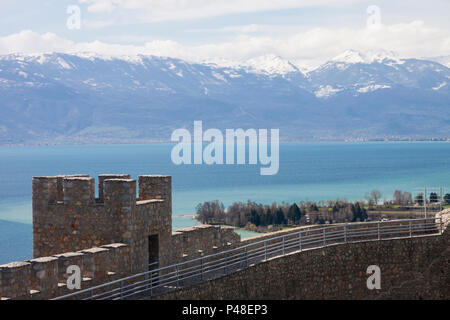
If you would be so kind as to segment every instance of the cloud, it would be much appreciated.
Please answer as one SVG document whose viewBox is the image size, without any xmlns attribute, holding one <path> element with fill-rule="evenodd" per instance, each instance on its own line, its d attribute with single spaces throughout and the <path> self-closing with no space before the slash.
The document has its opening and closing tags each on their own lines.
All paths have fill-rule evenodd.
<svg viewBox="0 0 450 320">
<path fill-rule="evenodd" d="M 276 1 L 270 0 L 77 0 L 83 4 L 87 4 L 89 11 L 97 13 L 110 13 L 115 10 L 124 9 L 140 11 L 140 20 L 149 22 L 203 18 L 232 14 L 297 8 L 340 5 L 356 3 L 356 0 L 280 0 Z"/>
<path fill-rule="evenodd" d="M 376 28 L 314 28 L 303 31 L 280 35 L 265 36 L 252 34 L 251 31 L 261 29 L 254 26 L 237 28 L 238 34 L 229 40 L 221 42 L 196 45 L 186 45 L 170 40 L 159 40 L 149 41 L 141 45 L 128 45 L 107 43 L 99 41 L 75 43 L 51 33 L 40 34 L 30 31 L 24 31 L 0 39 L 0 54 L 19 52 L 29 53 L 55 51 L 72 53 L 77 52 L 93 52 L 104 55 L 134 55 L 138 54 L 166 56 L 197 62 L 204 61 L 216 61 L 224 59 L 239 62 L 244 62 L 249 59 L 269 54 L 274 54 L 291 61 L 304 68 L 310 69 L 326 61 L 348 49 L 362 51 L 383 49 L 397 52 L 400 57 L 420 57 L 448 55 L 450 51 L 450 31 L 427 26 L 421 20 L 412 22 L 392 25 L 381 25 Z"/>
<path fill-rule="evenodd" d="M 251 24 L 249 25 L 234 26 L 224 27 L 216 30 L 212 29 L 211 31 L 217 31 L 221 32 L 244 33 L 244 34 L 251 33 L 255 33 L 257 32 L 268 31 L 266 30 L 272 26 L 267 26 L 255 24 Z"/>
<path fill-rule="evenodd" d="M 90 30 L 95 29 L 99 29 L 116 25 L 117 23 L 117 21 L 113 19 L 103 20 L 99 20 L 97 19 L 91 20 L 86 19 L 82 21 L 82 27 L 87 29 Z"/>
<path fill-rule="evenodd" d="M 94 1 L 88 0 L 79 0 L 80 3 L 87 3 L 88 5 L 88 11 L 92 13 L 109 13 L 113 12 L 116 8 L 115 1 L 111 0 L 92 0 Z"/>
<path fill-rule="evenodd" d="M 52 33 L 39 34 L 29 30 L 24 30 L 19 33 L 0 38 L 0 54 L 6 54 L 20 52 L 24 53 L 47 52 L 64 52 L 74 45 L 72 41 L 61 38 Z"/>
</svg>

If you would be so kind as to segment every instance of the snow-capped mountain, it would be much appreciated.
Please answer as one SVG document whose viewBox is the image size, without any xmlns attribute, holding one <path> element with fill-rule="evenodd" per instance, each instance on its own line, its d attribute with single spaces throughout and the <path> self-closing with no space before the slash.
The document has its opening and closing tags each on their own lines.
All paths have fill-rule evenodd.
<svg viewBox="0 0 450 320">
<path fill-rule="evenodd" d="M 397 87 L 402 87 L 435 90 L 448 90 L 447 82 L 450 76 L 450 70 L 446 67 L 436 62 L 424 60 L 412 59 L 400 59 L 396 53 L 384 51 L 364 54 L 350 49 L 334 58 L 318 68 L 309 73 L 311 83 L 316 89 L 316 96 L 321 97 L 327 97 L 340 93 L 349 92 L 356 95 L 373 91 L 391 89 Z"/>
<path fill-rule="evenodd" d="M 220 128 L 280 128 L 283 139 L 306 140 L 363 137 L 369 138 L 392 137 L 450 136 L 448 114 L 450 91 L 449 87 L 450 69 L 436 62 L 416 59 L 403 59 L 390 52 L 363 53 L 347 51 L 307 74 L 302 73 L 295 64 L 274 55 L 262 56 L 240 64 L 228 63 L 191 63 L 178 59 L 150 56 L 106 57 L 88 53 L 72 54 L 53 53 L 30 55 L 13 54 L 0 57 L 0 143 L 25 143 L 89 141 L 94 142 L 122 142 L 156 140 L 169 140 L 171 131 L 176 128 L 192 126 L 193 120 L 203 120 L 206 126 Z"/>
<path fill-rule="evenodd" d="M 268 74 L 285 74 L 292 73 L 301 72 L 298 67 L 289 61 L 278 56 L 272 54 L 266 55 L 247 60 L 244 64 L 254 69 L 255 71 Z"/>
<path fill-rule="evenodd" d="M 385 61 L 391 61 L 400 62 L 399 56 L 396 52 L 383 50 L 371 51 L 361 52 L 351 49 L 347 50 L 333 58 L 332 61 L 340 62 L 350 64 L 355 63 L 359 63 L 370 64 L 376 62 L 381 63 Z"/>
</svg>

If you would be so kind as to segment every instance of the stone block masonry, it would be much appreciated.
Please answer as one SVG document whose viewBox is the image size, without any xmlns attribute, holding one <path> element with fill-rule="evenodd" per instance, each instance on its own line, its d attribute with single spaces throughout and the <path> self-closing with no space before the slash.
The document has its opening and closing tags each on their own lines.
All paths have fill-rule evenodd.
<svg viewBox="0 0 450 320">
<path fill-rule="evenodd" d="M 441 237 L 434 235 L 411 238 L 361 242 L 333 245 L 316 249 L 310 249 L 271 259 L 246 269 L 212 280 L 154 297 L 153 299 L 192 299 L 196 300 L 247 299 L 254 300 L 277 299 L 437 299 L 449 300 L 450 296 L 450 248 L 449 244 L 450 232 L 448 227 Z M 378 265 L 381 270 L 381 290 L 368 290 L 366 268 L 371 265 Z"/>
<path fill-rule="evenodd" d="M 124 243 L 129 245 L 131 258 L 130 262 L 131 272 L 146 272 L 149 258 L 148 245 L 148 236 L 157 235 L 159 243 L 159 262 L 162 266 L 171 262 L 171 177 L 165 176 L 143 176 L 139 177 L 140 188 L 139 192 L 140 198 L 136 200 L 136 181 L 131 179 L 126 174 L 114 175 L 99 175 L 99 197 L 95 198 L 95 179 L 82 175 L 47 177 L 33 177 L 33 228 L 34 232 L 33 247 L 34 257 L 50 256 L 55 254 L 86 249 L 110 243 Z"/>
<path fill-rule="evenodd" d="M 312 226 L 295 228 L 240 241 L 240 237 L 230 228 L 204 225 L 172 231 L 171 177 L 159 175 L 139 176 L 138 183 L 127 175 L 107 175 L 99 176 L 99 196 L 95 198 L 95 180 L 86 175 L 33 177 L 33 241 L 34 259 L 0 266 L 0 299 L 48 299 L 72 293 L 67 286 L 67 267 L 74 265 L 81 267 L 81 289 L 86 289 L 134 274 L 253 243 L 268 239 L 268 245 L 277 240 L 272 238 L 283 235 L 286 241 L 301 229 L 306 234 L 323 236 L 342 229 L 342 225 L 330 225 L 325 230 Z M 366 241 L 307 249 L 281 257 L 269 259 L 249 268 L 209 281 L 162 295 L 157 299 L 365 299 L 388 298 L 449 298 L 449 232 L 446 228 L 443 235 L 422 235 L 415 238 L 411 232 L 413 226 L 422 227 L 423 221 L 390 221 L 401 229 L 395 236 L 405 238 L 380 241 L 372 229 L 381 227 L 368 223 L 357 223 L 343 226 L 357 231 L 351 241 Z M 368 265 L 378 265 L 381 269 L 382 291 L 368 290 L 366 286 Z M 445 211 L 436 217 L 448 228 L 450 212 Z M 373 241 L 364 237 L 360 239 L 360 232 L 373 235 Z M 435 234 L 438 230 L 429 230 Z"/>
<path fill-rule="evenodd" d="M 106 282 L 130 275 L 127 261 L 129 253 L 128 246 L 124 244 L 110 244 L 102 247 L 97 247 L 75 252 L 69 252 L 52 256 L 36 258 L 25 262 L 15 262 L 0 266 L 0 297 L 11 299 L 49 299 L 72 292 L 67 287 L 68 274 L 66 272 L 68 267 L 72 265 L 80 266 L 81 272 L 83 289 Z"/>
<path fill-rule="evenodd" d="M 31 278 L 31 263 L 27 262 L 13 262 L 8 264 L 0 266 L 0 297 L 5 298 L 28 299 L 30 298 Z"/>
<path fill-rule="evenodd" d="M 33 188 L 33 259 L 0 266 L 0 299 L 48 299 L 72 293 L 67 286 L 67 268 L 73 265 L 80 266 L 82 279 L 81 290 L 155 268 L 189 260 L 282 235 L 288 240 L 300 229 L 311 235 L 330 235 L 343 226 L 331 225 L 324 231 L 318 230 L 316 226 L 295 228 L 253 238 L 241 242 L 239 237 L 232 229 L 206 225 L 183 229 L 172 232 L 172 180 L 171 176 L 155 175 L 140 176 L 137 183 L 126 174 L 99 175 L 99 196 L 95 197 L 95 180 L 86 174 L 65 176 L 34 177 L 32 182 Z M 282 257 L 270 259 L 248 269 L 160 296 L 159 298 L 200 299 L 362 299 L 404 297 L 421 298 L 449 298 L 449 261 L 448 230 L 441 236 L 412 237 L 411 226 L 420 227 L 423 222 L 399 221 L 389 222 L 402 227 L 402 232 L 395 235 L 409 239 L 379 240 L 374 232 L 374 241 L 360 242 L 309 249 Z M 372 264 L 380 265 L 383 291 L 367 291 L 365 270 Z M 356 223 L 344 227 L 367 233 L 375 226 L 368 223 Z M 450 213 L 445 211 L 439 217 L 447 227 Z M 351 240 L 359 241 L 359 234 Z M 268 245 L 277 240 L 269 239 Z"/>
<path fill-rule="evenodd" d="M 212 254 L 224 250 L 231 249 L 236 245 L 240 243 L 240 236 L 234 232 L 232 228 L 226 228 L 208 225 L 202 225 L 198 226 L 178 230 L 172 234 L 172 246 L 173 254 L 172 261 L 177 262 L 181 262 L 201 256 Z"/>
<path fill-rule="evenodd" d="M 73 265 L 80 266 L 82 274 L 82 289 L 114 280 L 122 277 L 175 263 L 187 258 L 191 259 L 237 245 L 240 241 L 240 237 L 230 229 L 210 226 L 201 226 L 172 233 L 172 177 L 163 175 L 147 175 L 139 176 L 138 181 L 139 191 L 136 183 L 128 174 L 103 174 L 98 177 L 98 197 L 95 196 L 95 179 L 85 174 L 32 177 L 33 196 L 33 259 L 25 262 L 16 262 L 0 266 L 0 298 L 9 299 L 48 299 L 70 293 L 66 285 L 68 277 L 67 267 Z"/>
<path fill-rule="evenodd" d="M 98 201 L 99 203 L 103 203 L 104 201 L 104 184 L 105 180 L 116 179 L 130 179 L 130 175 L 128 174 L 100 174 L 98 178 L 98 190 L 99 194 Z"/>
<path fill-rule="evenodd" d="M 30 289 L 33 289 L 32 295 L 40 294 L 40 298 L 50 298 L 55 296 L 59 293 L 58 290 L 58 278 L 59 262 L 57 257 L 43 257 L 30 260 L 31 266 L 31 270 Z"/>
</svg>

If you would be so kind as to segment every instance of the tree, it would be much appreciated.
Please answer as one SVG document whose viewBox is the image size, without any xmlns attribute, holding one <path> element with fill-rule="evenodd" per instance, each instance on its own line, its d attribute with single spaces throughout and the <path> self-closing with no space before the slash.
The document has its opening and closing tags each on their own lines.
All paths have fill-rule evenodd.
<svg viewBox="0 0 450 320">
<path fill-rule="evenodd" d="M 358 202 L 355 202 L 357 203 L 351 205 L 351 211 L 353 216 L 352 219 L 353 222 L 358 221 L 364 221 L 368 219 L 367 213 L 363 206 Z"/>
<path fill-rule="evenodd" d="M 316 203 L 311 203 L 309 208 L 310 212 L 317 212 L 319 211 L 318 207 Z"/>
<path fill-rule="evenodd" d="M 252 208 L 251 211 L 251 217 L 250 222 L 256 226 L 259 226 L 261 222 L 260 216 L 256 209 L 254 208 Z"/>
<path fill-rule="evenodd" d="M 367 212 L 362 204 L 358 202 L 356 204 L 358 214 L 359 212 L 360 221 L 366 221 L 368 218 Z"/>
<path fill-rule="evenodd" d="M 432 192 L 431 194 L 430 192 L 430 203 L 435 203 L 439 201 L 438 195 L 436 193 Z"/>
<path fill-rule="evenodd" d="M 295 224 L 299 222 L 301 218 L 301 211 L 299 207 L 298 207 L 296 203 L 293 203 L 295 204 L 291 205 L 288 211 L 288 215 L 287 216 L 290 221 Z"/>
<path fill-rule="evenodd" d="M 225 216 L 224 207 L 223 203 L 217 200 L 204 202 L 203 204 L 198 204 L 196 208 L 197 219 L 204 223 L 209 223 L 213 222 L 220 223 L 225 223 Z"/>
<path fill-rule="evenodd" d="M 376 204 L 374 205 L 378 205 L 378 203 L 382 196 L 382 193 L 378 190 L 375 189 L 371 191 L 370 194 L 371 199 L 373 199 L 373 202 Z"/>
<path fill-rule="evenodd" d="M 448 192 L 446 195 L 445 193 L 444 199 L 443 197 L 445 203 L 449 205 L 450 205 L 450 195 Z"/>
<path fill-rule="evenodd" d="M 274 217 L 273 219 L 273 214 L 270 208 L 271 207 L 268 207 L 266 212 L 267 218 L 267 225 L 272 225 L 273 223 Z"/>
<path fill-rule="evenodd" d="M 395 190 L 393 198 L 393 203 L 396 205 L 401 205 L 403 200 L 403 195 L 402 191 L 398 190 Z"/>
<path fill-rule="evenodd" d="M 368 193 L 365 194 L 365 198 L 367 201 L 367 205 L 368 203 L 369 208 L 373 206 L 374 202 L 370 194 Z"/>
<path fill-rule="evenodd" d="M 411 193 L 407 192 L 403 192 L 399 190 L 396 190 L 394 193 L 393 200 L 393 204 L 400 205 L 407 205 L 412 203 L 412 197 Z"/>
<path fill-rule="evenodd" d="M 419 205 L 423 205 L 424 201 L 424 197 L 423 193 L 418 193 L 415 198 L 415 202 L 419 204 Z"/>
<path fill-rule="evenodd" d="M 412 203 L 412 197 L 411 193 L 407 192 L 404 192 L 402 202 L 403 205 L 407 205 Z"/>
<path fill-rule="evenodd" d="M 283 212 L 281 208 L 278 208 L 278 210 L 276 212 L 274 224 L 279 225 L 285 224 L 285 217 Z"/>
</svg>

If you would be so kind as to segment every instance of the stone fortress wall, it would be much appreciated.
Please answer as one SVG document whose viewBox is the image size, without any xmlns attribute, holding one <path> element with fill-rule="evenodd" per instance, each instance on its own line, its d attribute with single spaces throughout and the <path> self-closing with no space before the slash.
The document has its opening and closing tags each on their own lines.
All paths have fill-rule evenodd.
<svg viewBox="0 0 450 320">
<path fill-rule="evenodd" d="M 442 235 L 428 235 L 417 237 L 367 241 L 333 245 L 294 252 L 281 257 L 272 258 L 250 267 L 231 274 L 149 298 L 147 299 L 175 300 L 245 300 L 288 299 L 292 300 L 341 299 L 433 299 L 448 300 L 450 296 L 450 231 L 448 227 L 449 215 L 445 219 L 447 225 Z M 367 268 L 373 264 L 380 267 L 381 288 L 370 290 L 367 286 Z"/>
<path fill-rule="evenodd" d="M 127 175 L 100 175 L 98 179 L 99 196 L 95 198 L 95 180 L 87 175 L 69 175 L 71 176 L 33 177 L 33 259 L 22 262 L 14 262 L 0 266 L 0 299 L 48 299 L 71 293 L 66 284 L 68 266 L 78 265 L 82 272 L 82 289 L 98 285 L 155 268 L 189 260 L 282 235 L 289 235 L 303 229 L 312 234 L 324 231 L 316 230 L 317 226 L 300 227 L 242 240 L 231 228 L 203 225 L 172 231 L 172 211 L 171 176 L 147 175 L 138 177 L 138 184 Z M 449 280 L 448 267 L 448 229 L 443 236 L 435 236 L 354 243 L 309 250 L 270 260 L 249 269 L 158 297 L 163 298 L 213 299 L 284 298 L 299 299 L 395 297 L 398 292 L 407 291 L 411 297 L 448 297 Z M 382 264 L 383 278 L 393 291 L 386 291 L 376 295 L 372 293 L 365 295 L 365 269 L 368 264 Z M 450 224 L 450 209 L 437 215 L 435 219 L 442 219 L 444 229 Z M 347 227 L 363 230 L 371 226 L 366 223 L 355 223 Z M 411 279 L 423 281 L 411 289 Z M 332 232 L 340 225 L 330 225 L 326 232 Z M 419 287 L 424 288 L 418 296 L 412 292 Z M 403 225 L 409 222 L 400 220 L 393 223 Z"/>
<path fill-rule="evenodd" d="M 191 259 L 237 246 L 241 239 L 232 229 L 206 225 L 183 229 L 172 232 L 172 182 L 170 176 L 158 175 L 143 175 L 138 178 L 138 197 L 136 198 L 137 187 L 136 180 L 132 180 L 129 175 L 108 175 L 99 175 L 98 182 L 99 196 L 95 198 L 95 180 L 87 175 L 65 175 L 33 178 L 33 259 L 23 262 L 14 262 L 0 266 L 0 299 L 47 299 L 69 293 L 66 284 L 68 266 L 75 265 L 80 266 L 83 278 L 82 285 L 83 289 L 134 274 L 148 271 L 150 263 L 152 269 Z"/>
<path fill-rule="evenodd" d="M 82 279 L 81 288 L 85 288 L 111 281 L 130 275 L 130 262 L 129 247 L 124 244 L 118 243 L 72 252 L 68 252 L 52 256 L 36 258 L 23 262 L 14 262 L 0 266 L 0 293 L 2 300 L 9 299 L 48 299 L 67 294 L 71 292 L 66 286 L 67 276 L 66 269 L 71 265 L 75 265 L 79 266 L 82 272 Z"/>
</svg>

